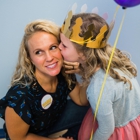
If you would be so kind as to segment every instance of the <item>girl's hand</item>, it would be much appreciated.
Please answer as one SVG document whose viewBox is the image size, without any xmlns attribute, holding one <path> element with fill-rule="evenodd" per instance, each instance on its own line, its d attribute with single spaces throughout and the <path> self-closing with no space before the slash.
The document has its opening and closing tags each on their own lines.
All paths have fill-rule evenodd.
<svg viewBox="0 0 140 140">
<path fill-rule="evenodd" d="M 64 61 L 63 67 L 65 68 L 65 73 L 70 74 L 74 73 L 79 74 L 80 74 L 79 64 L 80 65 L 78 62 L 72 62 Z"/>
</svg>

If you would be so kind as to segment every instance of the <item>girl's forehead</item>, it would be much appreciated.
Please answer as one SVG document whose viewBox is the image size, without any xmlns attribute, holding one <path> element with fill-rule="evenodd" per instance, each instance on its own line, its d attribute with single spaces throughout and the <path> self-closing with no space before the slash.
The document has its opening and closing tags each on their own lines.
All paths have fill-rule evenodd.
<svg viewBox="0 0 140 140">
<path fill-rule="evenodd" d="M 60 37 L 62 40 L 66 38 L 64 34 L 62 33 L 60 33 Z"/>
<path fill-rule="evenodd" d="M 60 37 L 62 42 L 65 43 L 69 43 L 67 44 L 71 43 L 70 39 L 69 39 L 62 33 L 60 33 Z"/>
</svg>

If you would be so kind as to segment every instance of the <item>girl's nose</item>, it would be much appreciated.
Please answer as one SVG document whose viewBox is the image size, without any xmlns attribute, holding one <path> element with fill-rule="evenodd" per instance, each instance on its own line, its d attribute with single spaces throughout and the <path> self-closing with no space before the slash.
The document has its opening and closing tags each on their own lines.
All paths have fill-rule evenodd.
<svg viewBox="0 0 140 140">
<path fill-rule="evenodd" d="M 58 47 L 59 47 L 60 50 L 62 50 L 62 43 L 60 43 Z"/>
</svg>

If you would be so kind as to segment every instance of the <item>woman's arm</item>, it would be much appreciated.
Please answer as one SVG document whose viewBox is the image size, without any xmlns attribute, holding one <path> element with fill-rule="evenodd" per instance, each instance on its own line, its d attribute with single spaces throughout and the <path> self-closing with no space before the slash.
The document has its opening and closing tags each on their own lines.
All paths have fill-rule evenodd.
<svg viewBox="0 0 140 140">
<path fill-rule="evenodd" d="M 78 82 L 77 81 L 75 88 L 71 91 L 70 95 L 69 95 L 74 102 L 79 105 L 88 105 L 88 99 L 87 101 L 86 91 L 87 87 L 84 87 L 80 86 Z M 72 62 L 64 61 L 63 67 L 65 68 L 65 73 L 72 74 L 74 73 L 75 75 L 75 73 L 80 75 L 79 63 L 77 62 Z"/>
<path fill-rule="evenodd" d="M 71 91 L 69 95 L 74 102 L 79 105 L 83 106 L 88 105 L 88 99 L 87 101 L 86 91 L 87 87 L 84 87 L 80 86 L 78 82 L 77 81 L 75 88 Z"/>
<path fill-rule="evenodd" d="M 52 139 L 40 136 L 32 133 L 28 133 L 29 128 L 30 126 L 22 120 L 20 116 L 18 116 L 16 112 L 15 112 L 13 108 L 7 107 L 5 113 L 5 119 L 7 131 L 9 136 L 11 140 L 74 140 L 71 138 L 67 138 L 69 139 L 63 138 L 58 138 Z"/>
<path fill-rule="evenodd" d="M 6 108 L 5 117 L 6 126 L 10 139 L 13 140 L 48 140 L 44 137 L 38 136 L 33 134 L 29 134 L 28 131 L 30 126 L 22 120 L 20 116 L 18 116 L 16 112 L 15 112 L 13 108 L 8 107 Z M 52 139 L 47 139 L 50 140 Z"/>
</svg>

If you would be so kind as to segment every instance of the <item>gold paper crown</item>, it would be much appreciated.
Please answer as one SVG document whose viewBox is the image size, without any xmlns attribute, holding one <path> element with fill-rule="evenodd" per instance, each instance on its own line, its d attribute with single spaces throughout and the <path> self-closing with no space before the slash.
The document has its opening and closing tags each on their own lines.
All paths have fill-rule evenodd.
<svg viewBox="0 0 140 140">
<path fill-rule="evenodd" d="M 81 30 L 80 28 L 83 22 L 81 17 L 78 17 L 75 22 L 75 25 L 73 26 L 71 32 L 69 29 L 70 24 L 72 16 L 73 16 L 72 11 L 73 10 L 69 11 L 68 16 L 65 20 L 61 28 L 61 32 L 68 38 L 73 42 L 74 42 L 83 46 L 85 46 L 91 48 L 101 48 L 105 47 L 107 40 L 110 34 L 111 33 L 108 33 L 107 38 L 103 41 L 102 41 L 104 37 L 105 32 L 108 30 L 107 25 L 105 25 L 101 28 L 99 33 L 96 37 L 95 39 L 91 39 L 94 37 L 92 33 L 92 31 L 93 31 L 95 27 L 94 28 L 94 24 L 90 24 L 88 27 L 88 29 L 84 35 L 84 37 L 80 37 L 79 34 Z M 112 30 L 114 23 L 114 21 L 113 24 L 111 28 Z"/>
</svg>

